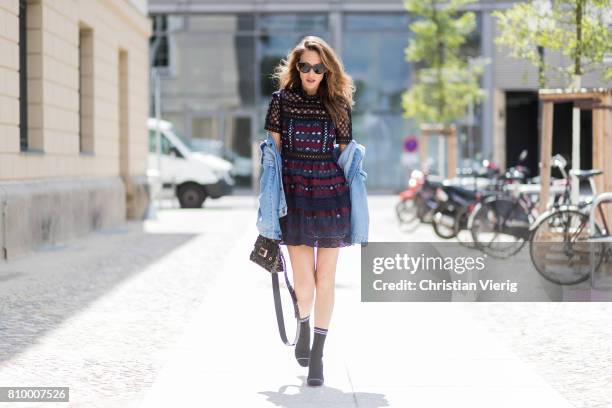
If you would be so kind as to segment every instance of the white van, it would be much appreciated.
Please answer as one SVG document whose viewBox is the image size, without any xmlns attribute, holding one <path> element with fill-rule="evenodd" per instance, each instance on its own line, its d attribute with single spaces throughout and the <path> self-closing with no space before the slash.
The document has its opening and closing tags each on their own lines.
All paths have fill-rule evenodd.
<svg viewBox="0 0 612 408">
<path fill-rule="evenodd" d="M 182 208 L 200 208 L 207 197 L 216 198 L 232 193 L 235 182 L 232 176 L 233 166 L 228 161 L 212 155 L 194 151 L 189 140 L 182 135 L 169 121 L 159 120 L 159 126 L 161 145 L 161 162 L 160 181 L 163 190 L 174 189 L 173 193 L 177 197 Z M 156 150 L 156 130 L 157 120 L 149 117 L 148 121 L 149 137 L 149 146 L 148 167 L 151 173 L 157 173 L 158 164 Z"/>
</svg>

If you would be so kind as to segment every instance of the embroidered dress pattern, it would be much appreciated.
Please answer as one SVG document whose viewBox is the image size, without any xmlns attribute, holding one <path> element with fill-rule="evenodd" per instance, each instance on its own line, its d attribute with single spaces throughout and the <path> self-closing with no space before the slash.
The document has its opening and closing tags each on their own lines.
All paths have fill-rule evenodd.
<svg viewBox="0 0 612 408">
<path fill-rule="evenodd" d="M 265 129 L 281 134 L 282 181 L 287 205 L 287 216 L 280 218 L 282 236 L 281 245 L 306 245 L 314 247 L 343 247 L 351 245 L 350 215 L 351 211 L 350 192 L 344 173 L 333 158 L 332 154 L 334 143 L 349 143 L 352 138 L 350 107 L 346 106 L 348 117 L 336 127 L 318 95 L 309 95 L 299 86 L 295 89 L 284 89 L 273 93 L 265 121 Z"/>
</svg>

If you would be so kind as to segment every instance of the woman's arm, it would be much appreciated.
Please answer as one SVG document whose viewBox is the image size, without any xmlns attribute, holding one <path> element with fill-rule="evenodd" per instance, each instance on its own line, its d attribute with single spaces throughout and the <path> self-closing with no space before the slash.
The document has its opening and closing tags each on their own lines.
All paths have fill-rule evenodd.
<svg viewBox="0 0 612 408">
<path fill-rule="evenodd" d="M 336 141 L 338 144 L 340 153 L 344 152 L 343 151 L 352 139 L 352 120 L 351 109 L 347 104 L 345 107 L 346 112 L 345 116 L 341 118 L 337 126 L 336 133 Z"/>
<path fill-rule="evenodd" d="M 272 134 L 273 140 L 274 140 L 278 151 L 280 152 L 281 148 L 281 136 L 279 133 L 270 131 L 271 136 Z"/>
</svg>

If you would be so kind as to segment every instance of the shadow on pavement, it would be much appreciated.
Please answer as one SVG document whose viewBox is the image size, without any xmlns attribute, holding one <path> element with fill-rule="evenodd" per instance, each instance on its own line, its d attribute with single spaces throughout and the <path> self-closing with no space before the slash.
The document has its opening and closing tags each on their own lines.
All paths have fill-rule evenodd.
<svg viewBox="0 0 612 408">
<path fill-rule="evenodd" d="M 44 246 L 21 258 L 0 266 L 0 332 L 3 340 L 0 346 L 0 363 L 15 357 L 37 343 L 39 338 L 52 331 L 127 280 L 144 271 L 149 266 L 195 237 L 195 234 L 165 234 L 149 233 L 137 229 L 119 228 L 95 231 L 87 236 L 57 245 Z"/>
<path fill-rule="evenodd" d="M 345 392 L 339 389 L 324 385 L 320 387 L 311 387 L 306 384 L 306 376 L 300 376 L 302 385 L 284 385 L 279 388 L 278 392 L 270 391 L 263 391 L 258 393 L 267 396 L 267 401 L 274 404 L 279 407 L 293 408 L 312 407 L 332 407 L 336 408 L 349 407 L 361 407 L 368 408 L 389 407 L 385 394 L 358 392 Z"/>
</svg>

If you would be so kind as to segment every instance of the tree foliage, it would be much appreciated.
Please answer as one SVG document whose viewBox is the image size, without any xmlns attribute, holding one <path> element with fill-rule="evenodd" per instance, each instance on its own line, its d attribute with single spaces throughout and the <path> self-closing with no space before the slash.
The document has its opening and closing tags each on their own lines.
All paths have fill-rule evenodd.
<svg viewBox="0 0 612 408">
<path fill-rule="evenodd" d="M 468 57 L 461 52 L 461 46 L 465 44 L 467 36 L 476 28 L 476 18 L 473 12 L 458 12 L 462 7 L 476 0 L 452 0 L 448 1 L 432 0 L 404 0 L 405 9 L 417 18 L 410 26 L 414 35 L 405 51 L 407 60 L 414 63 L 416 73 L 414 85 L 401 97 L 405 117 L 411 117 L 421 122 L 438 123 L 449 123 L 464 116 L 468 103 L 481 101 L 485 96 L 479 85 L 479 79 L 486 61 L 481 59 L 475 59 L 468 63 Z"/>
<path fill-rule="evenodd" d="M 542 72 L 551 72 L 558 75 L 566 85 L 571 84 L 576 76 L 581 76 L 594 70 L 601 70 L 604 80 L 612 80 L 612 65 L 605 60 L 612 57 L 612 0 L 534 0 L 526 3 L 519 3 L 503 11 L 494 12 L 499 33 L 495 43 L 508 47 L 511 56 L 526 59 L 536 66 Z M 547 64 L 537 51 L 538 47 L 542 47 L 545 51 L 557 51 L 566 57 L 567 64 L 560 66 Z M 540 86 L 545 87 L 545 82 L 541 77 Z"/>
</svg>

